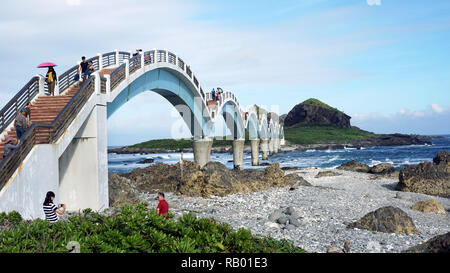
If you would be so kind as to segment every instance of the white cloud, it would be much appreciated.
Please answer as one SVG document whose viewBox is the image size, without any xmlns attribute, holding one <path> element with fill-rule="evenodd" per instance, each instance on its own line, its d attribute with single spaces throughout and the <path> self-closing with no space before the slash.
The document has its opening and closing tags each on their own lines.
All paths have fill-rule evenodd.
<svg viewBox="0 0 450 273">
<path fill-rule="evenodd" d="M 431 103 L 431 107 L 436 113 L 440 113 L 444 112 L 444 109 L 438 105 L 434 103 L 432 105 Z"/>
<path fill-rule="evenodd" d="M 381 6 L 381 0 L 366 0 L 367 4 L 370 6 Z"/>
<path fill-rule="evenodd" d="M 436 104 L 431 104 L 426 110 L 418 110 L 400 109 L 396 114 L 380 114 L 376 113 L 366 114 L 352 114 L 352 124 L 366 130 L 373 131 L 379 133 L 392 133 L 396 132 L 403 133 L 428 134 L 446 134 L 450 133 L 450 106 L 444 107 L 439 106 Z"/>
<path fill-rule="evenodd" d="M 67 5 L 70 6 L 80 6 L 81 4 L 81 0 L 66 0 Z"/>
</svg>

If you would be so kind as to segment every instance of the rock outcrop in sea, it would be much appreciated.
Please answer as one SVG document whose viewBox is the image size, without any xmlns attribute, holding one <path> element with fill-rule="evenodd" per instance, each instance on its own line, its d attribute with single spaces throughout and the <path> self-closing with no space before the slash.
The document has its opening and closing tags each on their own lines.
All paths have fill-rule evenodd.
<svg viewBox="0 0 450 273">
<path fill-rule="evenodd" d="M 355 160 L 353 160 L 342 164 L 341 166 L 337 167 L 337 169 L 342 170 L 357 172 L 365 173 L 369 173 L 382 175 L 389 174 L 393 173 L 395 170 L 390 163 L 382 163 L 375 165 L 371 167 L 366 164 L 361 163 Z"/>
</svg>

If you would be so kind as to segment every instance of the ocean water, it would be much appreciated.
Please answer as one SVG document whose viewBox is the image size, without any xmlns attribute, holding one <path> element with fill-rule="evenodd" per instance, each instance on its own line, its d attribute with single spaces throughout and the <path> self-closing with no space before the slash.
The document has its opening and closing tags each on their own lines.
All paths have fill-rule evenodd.
<svg viewBox="0 0 450 273">
<path fill-rule="evenodd" d="M 390 163 L 397 169 L 410 165 L 432 160 L 438 152 L 445 150 L 450 151 L 450 135 L 444 135 L 442 139 L 436 138 L 432 140 L 432 145 L 387 146 L 375 147 L 369 147 L 360 149 L 350 148 L 331 150 L 318 150 L 298 151 L 279 153 L 269 157 L 269 161 L 262 161 L 260 157 L 260 163 L 266 162 L 271 163 L 279 162 L 281 167 L 292 167 L 307 168 L 311 167 L 328 168 L 333 168 L 351 160 L 355 160 L 372 166 L 381 163 Z M 143 168 L 149 166 L 154 163 L 148 164 L 138 164 L 136 163 L 148 158 L 153 158 L 155 162 L 160 162 L 168 164 L 176 164 L 180 158 L 180 153 L 161 153 L 157 154 L 108 154 L 109 173 L 113 172 L 126 173 L 131 171 L 135 168 Z M 225 164 L 229 169 L 233 168 L 233 154 L 212 153 L 210 159 Z M 265 168 L 265 166 L 255 167 L 251 167 L 251 153 L 244 153 L 244 168 L 248 169 L 253 168 Z M 194 161 L 193 153 L 183 153 L 183 160 Z"/>
</svg>

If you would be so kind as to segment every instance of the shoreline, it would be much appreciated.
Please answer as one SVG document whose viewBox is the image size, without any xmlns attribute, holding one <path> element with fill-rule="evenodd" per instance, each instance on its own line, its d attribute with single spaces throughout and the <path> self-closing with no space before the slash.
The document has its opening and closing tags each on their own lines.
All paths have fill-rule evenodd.
<svg viewBox="0 0 450 273">
<path fill-rule="evenodd" d="M 395 146 L 422 145 L 432 145 L 431 139 L 442 139 L 442 136 L 437 136 L 399 135 L 395 134 L 387 136 L 399 136 L 400 140 L 394 137 L 394 139 L 370 140 L 364 140 L 346 143 L 333 143 L 311 144 L 287 144 L 280 147 L 280 152 L 302 151 L 313 150 L 335 150 L 348 148 L 357 149 L 372 147 Z M 170 149 L 156 148 L 143 148 L 124 146 L 124 147 L 108 149 L 108 153 L 123 154 L 147 154 L 166 153 L 193 152 L 193 148 Z M 232 153 L 232 145 L 227 146 L 213 147 L 211 149 L 211 153 Z M 250 145 L 244 145 L 244 153 L 250 153 L 251 149 Z M 405 136 L 409 136 L 404 141 Z"/>
</svg>

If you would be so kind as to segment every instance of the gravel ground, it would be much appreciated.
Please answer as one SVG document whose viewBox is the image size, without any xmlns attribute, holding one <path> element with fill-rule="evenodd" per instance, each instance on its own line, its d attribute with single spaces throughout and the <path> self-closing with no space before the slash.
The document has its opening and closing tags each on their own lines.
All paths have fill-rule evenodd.
<svg viewBox="0 0 450 273">
<path fill-rule="evenodd" d="M 224 197 L 198 198 L 177 196 L 171 193 L 165 194 L 171 210 L 177 217 L 190 211 L 195 213 L 199 217 L 207 217 L 228 223 L 235 229 L 243 227 L 251 230 L 253 234 L 259 234 L 279 239 L 285 238 L 291 240 L 298 246 L 309 252 L 325 252 L 332 244 L 341 248 L 347 240 L 351 242 L 350 252 L 365 253 L 376 253 L 399 252 L 413 246 L 421 243 L 433 237 L 450 231 L 450 199 L 414 193 L 394 191 L 394 187 L 399 180 L 386 178 L 371 179 L 374 175 L 337 170 L 331 170 L 343 175 L 331 177 L 314 178 L 319 171 L 328 171 L 332 169 L 319 169 L 313 168 L 299 171 L 291 171 L 286 173 L 296 173 L 311 183 L 313 187 L 301 186 L 292 192 L 287 188 L 272 188 L 265 191 L 246 194 L 237 194 Z M 384 206 L 392 206 L 400 208 L 408 214 L 413 220 L 421 234 L 415 235 L 405 235 L 381 233 L 357 229 L 347 229 L 346 225 L 359 219 L 366 214 Z M 268 220 L 268 216 L 273 212 L 289 206 L 294 207 L 299 216 L 300 226 L 293 230 L 288 230 L 279 225 Z M 447 211 L 446 215 L 419 212 L 411 210 L 411 206 L 417 202 L 435 198 Z M 141 199 L 148 202 L 156 207 L 157 201 L 153 200 L 155 195 L 142 194 Z"/>
</svg>

